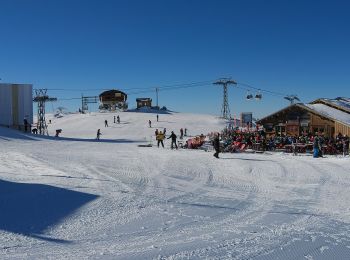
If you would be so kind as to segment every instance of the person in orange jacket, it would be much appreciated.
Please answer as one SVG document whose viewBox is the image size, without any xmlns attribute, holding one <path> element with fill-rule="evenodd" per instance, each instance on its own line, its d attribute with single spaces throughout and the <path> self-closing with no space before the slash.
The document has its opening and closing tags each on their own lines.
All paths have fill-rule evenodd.
<svg viewBox="0 0 350 260">
<path fill-rule="evenodd" d="M 165 136 L 162 132 L 161 130 L 156 137 L 157 142 L 158 140 L 157 145 L 159 149 L 159 144 L 161 144 L 164 149 L 164 145 L 163 141 L 165 138 Z"/>
</svg>

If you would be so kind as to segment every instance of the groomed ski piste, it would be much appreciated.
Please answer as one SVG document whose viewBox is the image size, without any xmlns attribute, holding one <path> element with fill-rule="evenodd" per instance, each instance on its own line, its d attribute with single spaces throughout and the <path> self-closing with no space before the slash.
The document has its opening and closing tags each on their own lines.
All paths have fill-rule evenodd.
<svg viewBox="0 0 350 260">
<path fill-rule="evenodd" d="M 155 114 L 147 113 L 124 112 L 115 113 L 68 114 L 61 118 L 47 117 L 53 121 L 49 126 L 50 137 L 28 134 L 0 127 L 0 259 L 350 259 L 350 158 L 331 156 L 315 159 L 307 155 L 294 156 L 282 153 L 255 154 L 239 153 L 220 154 L 220 159 L 214 158 L 212 152 L 185 149 L 171 150 L 169 138 L 165 142 L 165 149 L 155 146 L 154 130 L 167 128 L 167 136 L 173 130 L 179 136 L 179 128 L 187 128 L 190 136 L 224 129 L 225 122 L 213 116 L 181 113 L 160 114 L 158 123 Z M 113 116 L 120 114 L 121 124 L 113 124 Z M 59 138 L 54 137 L 55 129 L 63 129 Z M 102 133 L 100 141 L 95 140 L 98 127 Z M 138 147 L 149 142 L 153 143 L 153 147 Z M 104 119 L 108 119 L 109 127 L 104 127 Z M 148 120 L 152 120 L 152 129 L 148 124 Z"/>
</svg>

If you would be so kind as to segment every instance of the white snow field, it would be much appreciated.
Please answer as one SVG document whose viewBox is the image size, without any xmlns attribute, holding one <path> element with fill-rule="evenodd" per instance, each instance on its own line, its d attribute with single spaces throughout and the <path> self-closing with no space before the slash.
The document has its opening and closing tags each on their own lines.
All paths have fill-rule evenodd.
<svg viewBox="0 0 350 260">
<path fill-rule="evenodd" d="M 113 113 L 72 114 L 59 118 L 53 118 L 49 128 L 51 137 L 36 136 L 0 127 L 0 259 L 334 259 L 350 259 L 350 158 L 331 157 L 315 159 L 310 156 L 294 156 L 280 153 L 258 154 L 220 154 L 220 159 L 214 158 L 211 152 L 199 150 L 169 150 L 170 140 L 166 140 L 166 148 L 142 147 L 137 145 L 147 143 L 156 129 L 167 128 L 167 133 L 174 129 L 177 135 L 181 127 L 187 128 L 190 135 L 219 131 L 224 127 L 224 122 L 212 116 L 179 113 L 161 114 L 157 123 L 155 114 L 125 112 L 120 114 L 121 124 L 113 124 Z M 98 127 L 102 131 L 101 141 L 94 141 Z M 55 128 L 63 130 L 59 138 L 53 137 Z M 148 127 L 148 119 L 152 119 L 152 128 Z M 109 123 L 109 128 L 104 127 L 105 118 Z"/>
</svg>

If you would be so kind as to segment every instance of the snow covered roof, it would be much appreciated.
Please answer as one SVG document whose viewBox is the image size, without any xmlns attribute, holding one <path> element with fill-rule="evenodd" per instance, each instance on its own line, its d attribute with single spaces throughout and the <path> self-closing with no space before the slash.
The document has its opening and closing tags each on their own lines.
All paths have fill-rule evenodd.
<svg viewBox="0 0 350 260">
<path fill-rule="evenodd" d="M 324 104 L 299 104 L 297 105 L 304 106 L 317 113 L 321 115 L 331 119 L 350 126 L 350 114 Z"/>
<path fill-rule="evenodd" d="M 309 104 L 301 103 L 297 103 L 290 106 L 284 108 L 257 121 L 258 124 L 262 123 L 273 116 L 284 112 L 288 110 L 293 109 L 295 110 L 297 108 L 305 109 L 311 112 L 319 115 L 334 121 L 350 126 L 350 111 L 349 113 L 344 111 L 344 109 L 340 110 L 334 106 L 330 106 L 323 102 L 318 104 L 318 100 L 320 102 L 324 99 L 319 99 Z"/>
<path fill-rule="evenodd" d="M 350 98 L 342 97 L 338 97 L 334 99 L 325 98 L 321 98 L 311 102 L 311 104 L 322 103 L 335 107 L 346 112 L 350 113 Z"/>
</svg>

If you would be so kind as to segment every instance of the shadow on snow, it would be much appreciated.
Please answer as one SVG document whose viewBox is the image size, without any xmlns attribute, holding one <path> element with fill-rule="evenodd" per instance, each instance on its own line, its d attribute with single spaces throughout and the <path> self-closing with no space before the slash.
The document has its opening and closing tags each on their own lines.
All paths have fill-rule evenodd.
<svg viewBox="0 0 350 260">
<path fill-rule="evenodd" d="M 33 135 L 29 133 L 24 133 L 16 130 L 4 128 L 0 127 L 0 140 L 11 141 L 11 139 L 31 140 L 32 141 L 50 140 L 61 141 L 67 141 L 88 142 L 113 143 L 136 143 L 145 142 L 141 140 L 119 139 L 103 139 L 97 140 L 94 138 L 95 139 L 72 138 L 68 137 L 58 137 L 42 135 Z"/>
<path fill-rule="evenodd" d="M 228 158 L 224 158 L 220 157 L 220 159 L 229 160 L 239 160 L 254 161 L 266 161 L 273 162 L 272 160 L 256 159 L 245 158 L 241 158 L 235 157 L 237 158 L 232 157 Z"/>
<path fill-rule="evenodd" d="M 47 241 L 61 243 L 69 243 L 69 241 L 47 237 L 43 234 L 46 229 L 59 223 L 78 209 L 87 203 L 97 198 L 98 196 L 90 194 L 69 190 L 48 185 L 38 184 L 34 184 L 18 183 L 0 180 L 0 230 L 19 234 Z"/>
</svg>

